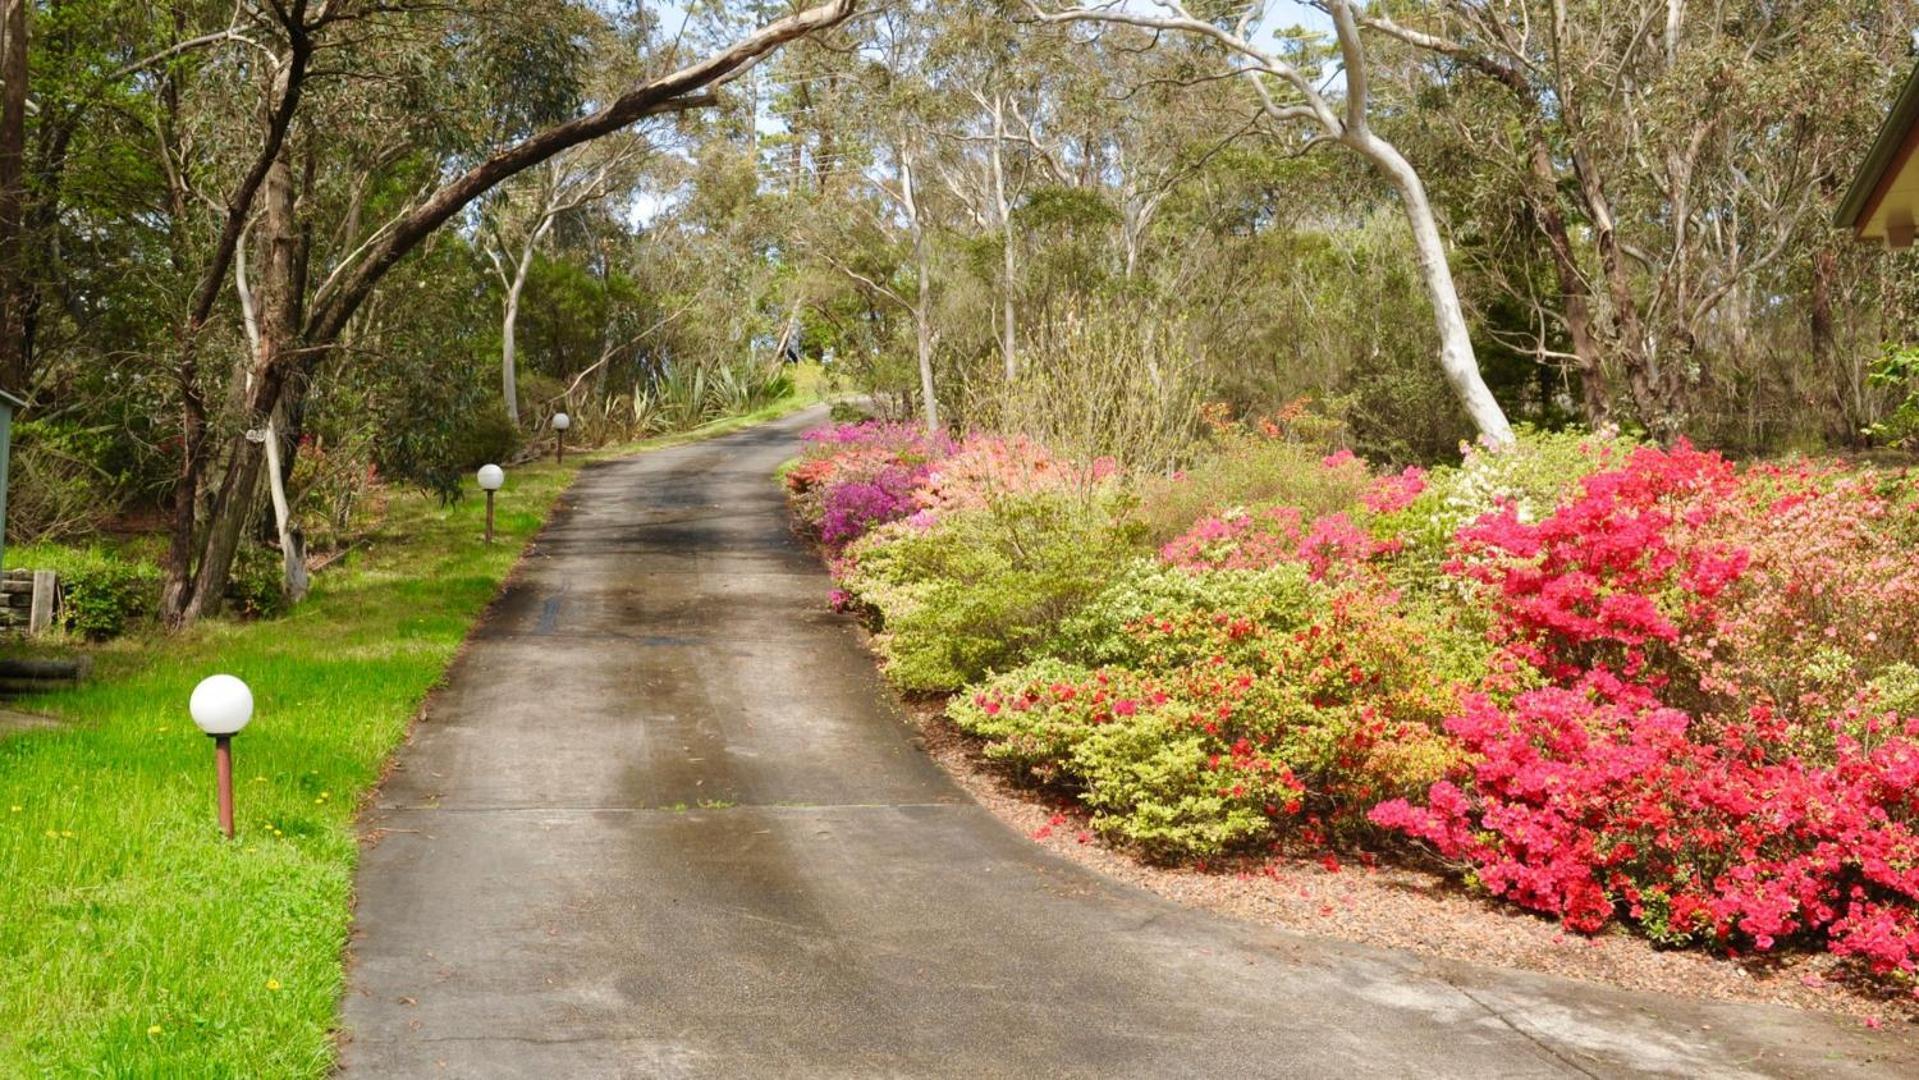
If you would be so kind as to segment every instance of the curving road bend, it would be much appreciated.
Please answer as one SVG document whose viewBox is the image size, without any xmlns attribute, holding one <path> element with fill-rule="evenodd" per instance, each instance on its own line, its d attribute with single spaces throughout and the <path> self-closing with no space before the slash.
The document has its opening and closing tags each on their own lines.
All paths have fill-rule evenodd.
<svg viewBox="0 0 1919 1080">
<path fill-rule="evenodd" d="M 430 704 L 367 821 L 341 1041 L 343 1071 L 370 1077 L 1151 1077 L 1916 1076 L 1919 1059 L 1910 1038 L 1793 1010 L 1657 997 L 1329 942 L 1190 911 L 1049 856 L 975 804 L 925 757 L 849 622 L 825 610 L 823 571 L 789 532 L 773 470 L 823 416 L 818 410 L 729 437 L 589 468 Z"/>
</svg>

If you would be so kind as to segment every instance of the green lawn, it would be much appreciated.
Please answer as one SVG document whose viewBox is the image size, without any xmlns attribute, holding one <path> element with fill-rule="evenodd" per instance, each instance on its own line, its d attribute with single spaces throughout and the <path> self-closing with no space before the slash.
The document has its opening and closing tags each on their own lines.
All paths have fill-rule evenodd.
<svg viewBox="0 0 1919 1080">
<path fill-rule="evenodd" d="M 414 494 L 396 495 L 366 545 L 317 578 L 311 599 L 284 619 L 248 624 L 216 622 L 176 637 L 145 636 L 100 647 L 94 677 L 80 689 L 21 703 L 72 719 L 71 727 L 0 737 L 0 1076 L 277 1077 L 323 1075 L 331 1064 L 356 846 L 353 818 L 415 713 L 578 465 L 573 458 L 512 469 L 498 516 L 501 543 L 482 545 L 483 500 L 476 493 L 448 508 Z M 239 839 L 229 844 L 215 829 L 212 748 L 185 712 L 189 691 L 201 677 L 221 670 L 242 677 L 257 697 L 254 722 L 234 743 Z M 793 401 L 649 446 L 716 434 L 796 407 Z"/>
</svg>

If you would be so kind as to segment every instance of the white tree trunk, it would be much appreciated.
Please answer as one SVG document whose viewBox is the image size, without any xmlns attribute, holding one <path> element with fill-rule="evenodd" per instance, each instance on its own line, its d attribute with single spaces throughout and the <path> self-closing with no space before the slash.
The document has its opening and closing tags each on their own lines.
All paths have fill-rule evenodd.
<svg viewBox="0 0 1919 1080">
<path fill-rule="evenodd" d="M 920 377 L 924 419 L 929 432 L 937 432 L 940 426 L 933 367 L 934 337 L 930 309 L 931 281 L 925 228 L 921 219 L 915 178 L 910 161 L 903 158 L 901 164 L 901 187 L 905 210 L 912 230 L 917 282 L 916 300 L 912 310 L 915 325 L 917 358 Z"/>
<path fill-rule="evenodd" d="M 280 443 L 281 431 L 280 410 L 276 409 L 265 430 L 265 449 L 276 529 L 283 556 L 283 585 L 289 600 L 297 605 L 309 592 L 309 577 L 306 569 L 303 536 L 292 524 L 290 506 L 285 487 Z M 235 244 L 234 267 L 236 291 L 241 307 L 243 326 L 256 361 L 261 358 L 262 339 L 257 308 L 247 267 L 246 236 L 244 232 Z M 252 365 L 248 364 L 243 386 L 250 391 L 252 381 Z"/>
<path fill-rule="evenodd" d="M 1413 237 L 1419 271 L 1429 296 L 1440 341 L 1440 363 L 1443 374 L 1483 438 L 1499 443 L 1511 443 L 1514 437 L 1507 418 L 1484 381 L 1478 365 L 1463 310 L 1450 269 L 1448 256 L 1423 182 L 1409 162 L 1389 143 L 1363 131 L 1350 134 L 1345 141 L 1384 173 L 1398 191 Z"/>
<path fill-rule="evenodd" d="M 1017 377 L 1018 370 L 1015 299 L 1014 292 L 1017 270 L 1014 243 L 1014 230 L 1010 215 L 1011 209 L 1006 189 L 1003 150 L 1005 137 L 1004 100 L 996 95 L 993 104 L 994 135 L 991 159 L 997 215 L 1002 233 L 1003 262 L 1002 297 L 1002 348 L 1005 376 L 1009 381 Z"/>
<path fill-rule="evenodd" d="M 508 419 L 517 427 L 520 421 L 517 398 L 516 355 L 516 325 L 523 279 L 517 279 L 509 289 L 504 306 L 502 326 L 501 373 L 503 402 Z"/>
<path fill-rule="evenodd" d="M 933 366 L 934 341 L 932 327 L 925 311 L 921 309 L 915 312 L 918 366 L 920 376 L 924 421 L 929 432 L 936 432 L 941 428 L 936 397 Z M 921 295 L 923 300 L 926 294 L 926 274 L 921 270 Z"/>
<path fill-rule="evenodd" d="M 503 309 L 502 325 L 501 373 L 503 401 L 508 418 L 516 427 L 520 420 L 517 399 L 517 321 L 521 300 L 536 246 L 547 231 L 547 223 L 542 223 L 522 248 L 513 276 L 508 283 Z"/>
<path fill-rule="evenodd" d="M 267 425 L 265 448 L 271 498 L 278 536 L 283 556 L 284 587 L 290 601 L 297 604 L 305 598 L 309 589 L 309 578 L 305 562 L 304 542 L 300 531 L 292 526 L 289 502 L 284 481 L 280 441 L 282 434 L 277 416 Z"/>
</svg>

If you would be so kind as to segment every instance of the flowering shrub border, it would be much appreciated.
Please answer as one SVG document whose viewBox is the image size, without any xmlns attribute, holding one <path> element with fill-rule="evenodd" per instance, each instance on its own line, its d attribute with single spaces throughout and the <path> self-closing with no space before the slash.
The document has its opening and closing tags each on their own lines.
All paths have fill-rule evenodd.
<svg viewBox="0 0 1919 1080">
<path fill-rule="evenodd" d="M 1822 948 L 1907 980 L 1919 969 L 1919 488 L 1911 476 L 1812 464 L 1745 467 L 1687 445 L 1636 448 L 1616 437 L 1544 436 L 1515 450 L 1469 450 L 1461 467 L 1376 474 L 1347 452 L 1328 455 L 1297 491 L 1352 493 L 1350 506 L 1307 513 L 1287 503 L 1215 507 L 1160 547 L 1111 565 L 1104 589 L 1020 632 L 1028 662 L 954 696 L 948 715 L 995 760 L 1084 801 L 1099 833 L 1157 859 L 1203 858 L 1234 850 L 1377 851 L 1411 840 L 1490 894 L 1589 934 L 1622 921 L 1660 942 L 1762 951 L 1790 945 Z M 1026 439 L 976 436 L 959 443 L 870 426 L 821 437 L 787 479 L 799 512 L 836 557 L 837 602 L 877 617 L 900 609 L 860 567 L 908 539 L 943 544 L 942 520 L 970 521 L 1031 499 L 1093 495 L 1117 506 L 1136 485 L 1105 463 L 1076 467 Z M 1234 427 L 1234 440 L 1284 437 L 1280 424 Z"/>
</svg>

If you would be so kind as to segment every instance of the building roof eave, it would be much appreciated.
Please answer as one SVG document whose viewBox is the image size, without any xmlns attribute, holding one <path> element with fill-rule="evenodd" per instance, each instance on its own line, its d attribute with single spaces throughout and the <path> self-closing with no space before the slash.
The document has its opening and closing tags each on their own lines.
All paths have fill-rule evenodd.
<svg viewBox="0 0 1919 1080">
<path fill-rule="evenodd" d="M 1835 213 L 1834 226 L 1856 230 L 1870 215 L 1889 172 L 1900 165 L 1901 153 L 1915 127 L 1919 127 L 1919 64 L 1916 64 Z"/>
</svg>

